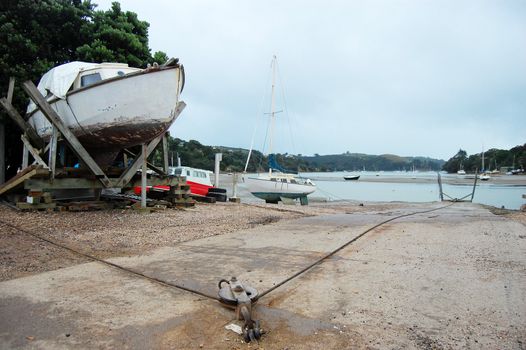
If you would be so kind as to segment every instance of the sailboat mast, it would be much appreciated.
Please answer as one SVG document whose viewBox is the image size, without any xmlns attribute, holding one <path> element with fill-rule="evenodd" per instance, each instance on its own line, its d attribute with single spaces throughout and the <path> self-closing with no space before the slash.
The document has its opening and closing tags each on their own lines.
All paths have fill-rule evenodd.
<svg viewBox="0 0 526 350">
<path fill-rule="evenodd" d="M 275 91 L 276 69 L 276 62 L 277 58 L 274 54 L 273 59 L 271 64 L 272 68 L 272 75 L 271 98 L 271 114 L 269 138 L 269 155 L 272 154 L 273 150 L 273 135 L 275 124 Z M 269 176 L 272 172 L 272 169 L 273 168 L 269 167 Z"/>
</svg>

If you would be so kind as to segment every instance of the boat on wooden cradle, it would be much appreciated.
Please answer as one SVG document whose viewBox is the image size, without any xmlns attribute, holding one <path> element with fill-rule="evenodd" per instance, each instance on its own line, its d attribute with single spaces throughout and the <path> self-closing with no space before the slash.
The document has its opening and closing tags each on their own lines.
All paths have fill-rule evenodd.
<svg viewBox="0 0 526 350">
<path fill-rule="evenodd" d="M 342 177 L 345 178 L 343 179 L 349 181 L 358 180 L 360 177 L 360 175 L 346 175 Z"/>
<path fill-rule="evenodd" d="M 145 69 L 134 68 L 122 63 L 101 63 L 71 62 L 53 68 L 42 77 L 37 88 L 66 125 L 92 155 L 100 166 L 110 165 L 120 150 L 148 142 L 167 131 L 177 117 L 176 107 L 185 82 L 184 68 L 177 59 L 171 59 L 163 65 L 154 65 Z M 40 136 L 47 141 L 51 137 L 53 126 L 32 101 L 28 106 L 26 118 Z"/>
<path fill-rule="evenodd" d="M 268 173 L 260 174 L 257 176 L 248 176 L 244 178 L 245 183 L 252 195 L 262 199 L 269 203 L 277 203 L 280 201 L 289 201 L 299 199 L 302 205 L 308 204 L 307 196 L 316 190 L 315 184 L 309 179 L 301 178 L 294 172 L 285 169 L 279 165 L 272 151 L 273 134 L 275 121 L 275 96 L 276 74 L 276 56 L 274 56 L 271 64 L 272 74 L 271 107 L 270 120 L 268 168 L 269 167 Z M 246 173 L 252 149 L 249 152 L 245 168 Z"/>
</svg>

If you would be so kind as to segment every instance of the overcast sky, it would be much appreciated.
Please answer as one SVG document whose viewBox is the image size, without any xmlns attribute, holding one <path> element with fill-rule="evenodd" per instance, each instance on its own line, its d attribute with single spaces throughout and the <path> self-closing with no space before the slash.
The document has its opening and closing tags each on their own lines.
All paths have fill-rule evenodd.
<svg viewBox="0 0 526 350">
<path fill-rule="evenodd" d="M 275 144 L 277 151 L 298 154 L 337 154 L 345 152 L 375 154 L 389 153 L 404 156 L 425 156 L 448 159 L 461 148 L 471 154 L 481 152 L 482 147 L 507 149 L 526 142 L 526 1 L 416 1 L 234 1 L 166 0 L 162 1 L 121 0 L 121 9 L 136 12 L 139 18 L 150 23 L 149 34 L 151 51 L 164 51 L 170 56 L 179 57 L 186 68 L 186 86 L 182 96 L 188 107 L 170 129 L 172 135 L 186 140 L 194 139 L 204 144 L 249 148 L 254 126 L 258 124 L 254 148 L 262 150 L 270 105 L 270 62 L 274 54 L 278 56 L 279 72 L 277 110 L 287 111 L 277 115 L 279 132 Z M 111 1 L 92 0 L 102 9 L 109 9 Z"/>
</svg>

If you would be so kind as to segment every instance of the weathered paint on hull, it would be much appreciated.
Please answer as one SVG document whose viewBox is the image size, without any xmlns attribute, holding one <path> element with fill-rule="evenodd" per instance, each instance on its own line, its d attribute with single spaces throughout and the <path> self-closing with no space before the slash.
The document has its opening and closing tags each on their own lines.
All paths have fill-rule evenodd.
<svg viewBox="0 0 526 350">
<path fill-rule="evenodd" d="M 167 130 L 177 117 L 176 110 L 181 82 L 181 73 L 179 68 L 171 68 L 136 75 L 123 79 L 118 79 L 92 88 L 88 87 L 78 92 L 73 91 L 65 100 L 56 100 L 50 103 L 65 124 L 88 150 L 94 152 L 93 156 L 106 164 L 112 157 L 108 154 L 117 152 L 122 149 L 148 142 Z M 50 138 L 52 126 L 38 109 L 30 118 L 29 122 L 34 126 L 38 134 L 46 141 Z"/>
<path fill-rule="evenodd" d="M 252 194 L 259 198 L 266 199 L 261 197 L 262 196 L 268 197 L 269 196 L 273 196 L 273 198 L 278 198 L 282 197 L 295 199 L 298 198 L 305 197 L 316 190 L 316 186 L 295 183 L 291 183 L 276 181 L 271 181 L 265 178 L 246 177 L 245 181 L 247 186 Z M 256 193 L 261 194 L 259 197 Z"/>
<path fill-rule="evenodd" d="M 276 203 L 282 200 L 280 199 L 282 198 L 286 198 L 295 199 L 302 198 L 307 196 L 306 194 L 294 193 L 278 193 L 272 192 L 274 193 L 266 192 L 251 192 L 253 195 L 270 203 Z"/>
</svg>

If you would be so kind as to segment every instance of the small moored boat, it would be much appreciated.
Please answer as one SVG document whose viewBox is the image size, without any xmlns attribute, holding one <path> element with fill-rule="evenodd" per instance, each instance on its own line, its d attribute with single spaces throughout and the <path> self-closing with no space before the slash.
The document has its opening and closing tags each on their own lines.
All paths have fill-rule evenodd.
<svg viewBox="0 0 526 350">
<path fill-rule="evenodd" d="M 358 180 L 360 177 L 360 175 L 347 175 L 342 177 L 346 180 Z"/>
</svg>

